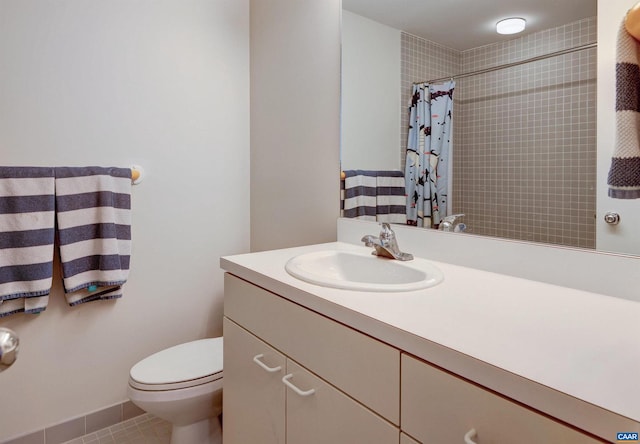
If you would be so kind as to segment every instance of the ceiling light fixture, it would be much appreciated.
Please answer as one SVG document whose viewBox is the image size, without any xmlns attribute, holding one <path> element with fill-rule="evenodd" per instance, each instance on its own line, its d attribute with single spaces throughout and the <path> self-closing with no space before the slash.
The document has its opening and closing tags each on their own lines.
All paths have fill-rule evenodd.
<svg viewBox="0 0 640 444">
<path fill-rule="evenodd" d="M 496 29 L 497 33 L 502 34 L 513 34 L 518 33 L 524 30 L 526 24 L 526 20 L 522 18 L 508 18 L 499 21 L 496 25 Z"/>
</svg>

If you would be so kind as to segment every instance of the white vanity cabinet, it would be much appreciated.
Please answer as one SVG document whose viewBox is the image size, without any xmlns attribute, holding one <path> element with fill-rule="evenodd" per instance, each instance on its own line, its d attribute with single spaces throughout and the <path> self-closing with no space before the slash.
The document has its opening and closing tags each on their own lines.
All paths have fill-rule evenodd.
<svg viewBox="0 0 640 444">
<path fill-rule="evenodd" d="M 338 433 L 338 437 L 325 435 L 324 442 L 339 442 L 346 424 L 339 421 L 352 415 L 328 404 L 355 405 L 373 425 L 375 440 L 357 420 L 346 420 L 353 425 L 351 443 L 366 435 L 369 441 L 406 444 L 446 444 L 577 443 L 614 442 L 619 434 L 640 432 L 640 391 L 637 382 L 640 360 L 637 344 L 640 304 L 584 291 L 437 262 L 446 278 L 437 286 L 420 291 L 392 292 L 352 291 L 310 284 L 287 273 L 286 265 L 291 258 L 321 251 L 363 251 L 360 246 L 338 242 L 231 256 L 220 259 L 225 274 L 225 325 L 231 322 L 265 348 L 242 346 L 225 330 L 225 424 L 243 420 L 231 416 L 248 417 L 262 398 L 249 396 L 252 390 L 267 392 L 273 389 L 248 389 L 259 377 L 241 373 L 233 386 L 237 366 L 250 364 L 252 371 L 264 371 L 252 358 L 263 353 L 262 363 L 271 368 L 281 366 L 273 377 L 285 406 L 275 409 L 287 416 L 277 426 L 290 444 L 295 435 L 311 440 L 314 426 L 324 433 Z M 302 392 L 320 387 L 313 396 L 295 398 L 295 391 L 282 385 L 282 378 L 293 371 L 291 380 Z M 283 442 L 256 438 L 233 439 L 233 426 L 225 427 L 226 444 L 257 442 Z M 264 421 L 259 416 L 247 426 L 259 428 Z M 323 392 L 335 393 L 335 400 L 325 402 Z M 235 355 L 247 348 L 246 356 Z M 243 400 L 233 400 L 239 392 Z"/>
<path fill-rule="evenodd" d="M 561 444 L 587 444 L 600 442 L 581 432 L 368 336 L 232 275 L 225 274 L 225 339 L 224 434 L 225 444 L 269 443 L 306 444 L 447 444 L 451 443 L 518 444 L 556 443 Z"/>
<path fill-rule="evenodd" d="M 399 351 L 356 331 L 303 308 L 267 291 L 227 274 L 225 278 L 224 362 L 225 366 L 225 383 L 223 400 L 225 444 L 269 443 L 306 444 L 399 444 Z"/>
</svg>

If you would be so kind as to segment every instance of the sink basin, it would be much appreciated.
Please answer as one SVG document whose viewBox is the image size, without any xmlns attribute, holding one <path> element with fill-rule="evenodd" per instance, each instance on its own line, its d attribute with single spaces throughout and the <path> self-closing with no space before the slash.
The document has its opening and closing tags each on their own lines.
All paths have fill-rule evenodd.
<svg viewBox="0 0 640 444">
<path fill-rule="evenodd" d="M 320 286 L 361 291 L 384 292 L 393 292 L 412 291 L 427 288 L 438 284 L 443 280 L 443 276 L 439 269 L 428 261 L 418 258 L 404 262 L 372 255 L 368 252 L 358 252 L 335 250 L 324 250 L 304 254 L 294 257 L 286 263 L 285 268 L 289 274 L 301 280 Z"/>
</svg>

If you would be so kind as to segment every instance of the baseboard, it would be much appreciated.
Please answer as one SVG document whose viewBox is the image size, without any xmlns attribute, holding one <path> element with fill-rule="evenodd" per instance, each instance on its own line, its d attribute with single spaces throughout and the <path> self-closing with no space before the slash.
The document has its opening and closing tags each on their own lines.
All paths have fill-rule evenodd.
<svg viewBox="0 0 640 444">
<path fill-rule="evenodd" d="M 121 422 L 135 417 L 145 413 L 145 412 L 130 401 L 126 401 L 88 414 L 83 416 L 73 418 L 43 429 L 5 441 L 0 444 L 60 444 Z"/>
</svg>

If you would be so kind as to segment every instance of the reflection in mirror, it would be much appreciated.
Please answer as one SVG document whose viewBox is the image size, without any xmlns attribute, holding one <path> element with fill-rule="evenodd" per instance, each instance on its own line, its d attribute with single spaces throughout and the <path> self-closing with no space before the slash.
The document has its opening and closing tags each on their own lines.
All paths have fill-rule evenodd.
<svg viewBox="0 0 640 444">
<path fill-rule="evenodd" d="M 383 0 L 375 0 L 375 8 L 358 9 L 359 1 L 343 0 L 342 123 L 341 160 L 343 170 L 405 171 L 406 165 L 414 162 L 407 155 L 410 101 L 414 84 L 425 82 L 431 85 L 441 85 L 453 77 L 456 85 L 453 94 L 451 148 L 449 158 L 440 156 L 439 178 L 448 176 L 446 202 L 439 207 L 440 217 L 430 221 L 435 228 L 446 215 L 465 214 L 454 221 L 475 234 L 595 249 L 596 174 L 596 1 L 581 1 L 580 15 L 544 29 L 509 37 L 496 35 L 492 43 L 471 37 L 462 48 L 458 42 L 464 26 L 456 26 L 456 41 L 433 41 L 385 23 L 383 17 L 398 18 L 392 12 L 382 13 Z M 380 14 L 373 19 L 368 17 L 372 10 Z M 483 70 L 506 65 L 503 69 Z M 386 2 L 396 9 L 396 2 Z M 560 55 L 545 57 L 558 51 Z"/>
</svg>

